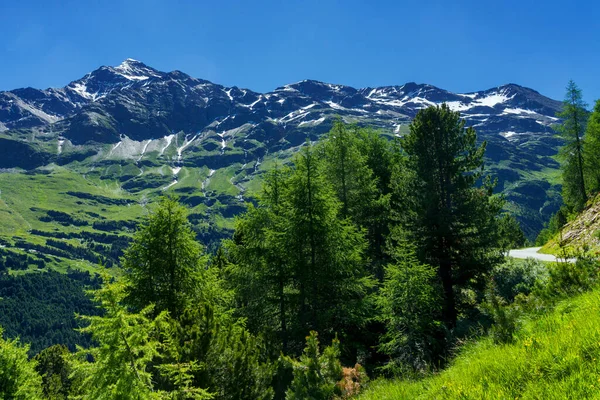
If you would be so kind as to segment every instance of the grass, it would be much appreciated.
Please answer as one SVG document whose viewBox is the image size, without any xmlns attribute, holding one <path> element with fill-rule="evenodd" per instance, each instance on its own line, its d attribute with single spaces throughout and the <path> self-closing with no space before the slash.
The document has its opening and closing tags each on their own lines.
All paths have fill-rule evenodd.
<svg viewBox="0 0 600 400">
<path fill-rule="evenodd" d="M 600 398 L 600 288 L 562 302 L 551 312 L 543 316 L 527 321 L 517 333 L 515 343 L 497 346 L 489 337 L 465 346 L 450 367 L 438 374 L 418 381 L 374 381 L 358 399 L 362 400 L 421 399 L 577 399 Z"/>
</svg>

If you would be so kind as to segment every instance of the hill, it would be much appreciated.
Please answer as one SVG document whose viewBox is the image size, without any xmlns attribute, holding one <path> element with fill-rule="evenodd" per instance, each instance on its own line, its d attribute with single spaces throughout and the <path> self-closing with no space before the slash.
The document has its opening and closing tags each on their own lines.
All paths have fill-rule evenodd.
<svg viewBox="0 0 600 400">
<path fill-rule="evenodd" d="M 587 207 L 572 220 L 567 222 L 557 235 L 547 242 L 541 250 L 541 252 L 559 255 L 564 253 L 569 254 L 583 254 L 597 256 L 600 251 L 600 194 L 594 198 L 588 201 Z"/>
<path fill-rule="evenodd" d="M 359 399 L 363 400 L 432 399 L 574 399 L 597 398 L 600 385 L 598 378 L 600 371 L 600 288 L 591 292 L 563 301 L 551 312 L 530 320 L 517 332 L 515 343 L 499 346 L 488 338 L 465 346 L 449 368 L 436 375 L 421 381 L 376 381 Z"/>
</svg>

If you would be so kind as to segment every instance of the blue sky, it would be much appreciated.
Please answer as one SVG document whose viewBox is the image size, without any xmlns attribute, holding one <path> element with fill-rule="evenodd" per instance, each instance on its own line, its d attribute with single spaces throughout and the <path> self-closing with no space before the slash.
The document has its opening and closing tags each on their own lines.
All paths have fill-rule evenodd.
<svg viewBox="0 0 600 400">
<path fill-rule="evenodd" d="M 600 96 L 600 2 L 596 0 L 563 2 L 555 1 L 503 0 L 451 1 L 323 0 L 237 1 L 79 0 L 52 1 L 0 0 L 0 90 L 29 86 L 43 88 L 63 85 L 102 65 L 116 65 L 129 56 L 163 71 L 178 69 L 193 76 L 229 86 L 235 85 L 263 92 L 305 78 L 360 87 L 400 84 L 411 81 L 431 84 L 453 91 L 468 92 L 512 82 L 531 87 L 552 98 L 562 99 L 567 81 L 572 78 L 583 90 L 586 101 L 590 103 Z"/>
</svg>

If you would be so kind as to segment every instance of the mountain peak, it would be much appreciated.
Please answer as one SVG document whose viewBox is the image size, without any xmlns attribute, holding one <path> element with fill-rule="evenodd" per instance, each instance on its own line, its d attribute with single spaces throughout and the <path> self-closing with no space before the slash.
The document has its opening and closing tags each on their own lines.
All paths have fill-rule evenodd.
<svg viewBox="0 0 600 400">
<path fill-rule="evenodd" d="M 145 80 L 151 77 L 161 77 L 160 73 L 156 70 L 146 65 L 140 61 L 131 58 L 127 58 L 119 65 L 117 67 L 111 68 L 116 73 L 129 80 Z"/>
</svg>

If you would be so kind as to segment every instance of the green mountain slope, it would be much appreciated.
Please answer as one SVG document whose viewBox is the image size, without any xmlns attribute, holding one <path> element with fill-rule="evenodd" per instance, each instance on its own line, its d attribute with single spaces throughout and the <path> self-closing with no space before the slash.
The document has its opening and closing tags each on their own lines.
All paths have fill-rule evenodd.
<svg viewBox="0 0 600 400">
<path fill-rule="evenodd" d="M 376 381 L 359 399 L 363 400 L 422 399 L 584 399 L 600 397 L 600 288 L 591 292 L 563 301 L 552 312 L 527 322 L 517 333 L 516 342 L 508 345 L 495 345 L 491 339 L 485 339 L 464 347 L 452 366 L 435 376 L 417 382 L 399 381 Z"/>
</svg>

